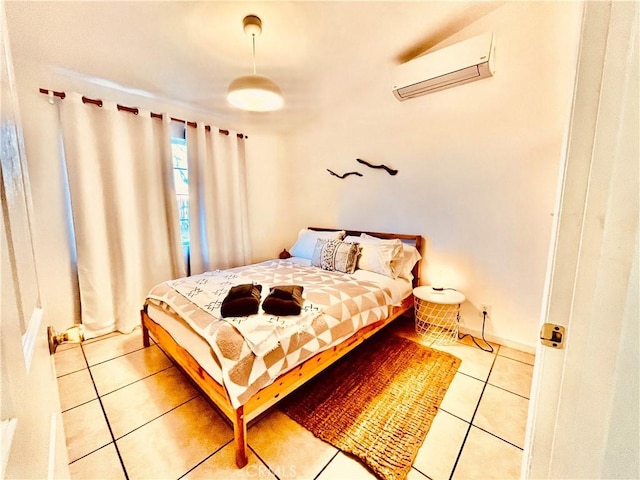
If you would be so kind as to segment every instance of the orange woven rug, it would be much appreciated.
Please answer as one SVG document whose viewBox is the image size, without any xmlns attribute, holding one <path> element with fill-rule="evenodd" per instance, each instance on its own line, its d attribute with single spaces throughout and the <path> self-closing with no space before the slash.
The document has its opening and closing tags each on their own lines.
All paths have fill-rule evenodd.
<svg viewBox="0 0 640 480">
<path fill-rule="evenodd" d="M 429 348 L 407 339 L 385 335 L 383 330 L 285 399 L 281 404 L 284 412 L 319 438 L 356 457 L 380 478 L 398 480 L 406 477 L 427 434 L 441 402 L 461 362 L 458 358 L 450 354 Z"/>
</svg>

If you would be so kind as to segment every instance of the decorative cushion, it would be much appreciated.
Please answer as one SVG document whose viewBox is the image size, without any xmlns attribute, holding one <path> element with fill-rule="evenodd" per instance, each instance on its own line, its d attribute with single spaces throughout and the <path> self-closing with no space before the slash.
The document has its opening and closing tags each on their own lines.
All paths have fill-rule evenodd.
<svg viewBox="0 0 640 480">
<path fill-rule="evenodd" d="M 345 234 L 345 231 L 318 231 L 306 229 L 303 229 L 299 231 L 297 239 L 294 245 L 289 250 L 290 254 L 295 257 L 299 257 L 309 259 L 311 259 L 315 248 L 316 242 L 319 238 L 328 239 L 334 239 L 338 240 L 343 238 Z"/>
<path fill-rule="evenodd" d="M 350 274 L 355 271 L 359 252 L 359 246 L 355 243 L 343 242 L 339 240 L 318 239 L 311 260 L 311 265 L 330 271 L 337 271 Z"/>
</svg>

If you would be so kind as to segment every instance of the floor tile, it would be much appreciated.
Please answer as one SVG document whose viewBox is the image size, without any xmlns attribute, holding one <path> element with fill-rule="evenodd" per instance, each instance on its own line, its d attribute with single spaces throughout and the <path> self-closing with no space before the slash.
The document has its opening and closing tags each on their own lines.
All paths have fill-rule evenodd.
<svg viewBox="0 0 640 480">
<path fill-rule="evenodd" d="M 338 453 L 316 479 L 317 480 L 333 480 L 338 479 L 361 480 L 376 480 L 377 477 L 360 462 L 357 460 L 339 451 Z"/>
<path fill-rule="evenodd" d="M 65 411 L 94 399 L 97 399 L 97 394 L 89 371 L 86 367 L 85 369 L 74 372 L 58 378 L 58 387 L 61 406 L 61 410 Z"/>
<path fill-rule="evenodd" d="M 491 372 L 488 382 L 491 384 L 520 395 L 529 398 L 533 371 L 533 366 L 505 357 L 498 356 Z"/>
<path fill-rule="evenodd" d="M 478 404 L 484 387 L 484 382 L 463 373 L 457 372 L 449 387 L 440 408 L 445 411 L 459 417 L 465 421 L 470 422 Z"/>
<path fill-rule="evenodd" d="M 433 347 L 450 353 L 461 359 L 461 363 L 458 372 L 466 374 L 485 382 L 488 377 L 495 358 L 495 353 L 486 352 L 476 347 L 461 342 L 453 345 L 437 345 Z"/>
<path fill-rule="evenodd" d="M 117 389 L 170 367 L 173 365 L 166 355 L 155 345 L 128 354 L 100 364 L 90 367 L 98 393 L 104 395 Z"/>
<path fill-rule="evenodd" d="M 102 409 L 98 400 L 94 400 L 87 403 L 62 413 L 63 424 L 64 426 L 69 461 L 71 462 L 110 443 L 112 440 Z"/>
<path fill-rule="evenodd" d="M 183 403 L 198 396 L 198 392 L 194 389 L 181 372 L 175 366 L 167 369 L 103 396 L 102 400 L 114 437 L 117 439 Z"/>
<path fill-rule="evenodd" d="M 143 348 L 142 339 L 142 335 L 140 329 L 136 329 L 131 334 L 118 334 L 100 338 L 90 343 L 83 344 L 83 348 L 89 366 L 95 365 L 102 362 L 124 355 Z"/>
<path fill-rule="evenodd" d="M 87 365 L 82 350 L 79 345 L 77 347 L 55 352 L 54 359 L 56 370 L 56 374 L 58 377 L 87 368 Z"/>
<path fill-rule="evenodd" d="M 428 477 L 416 470 L 416 469 L 412 468 L 409 472 L 407 476 L 407 480 L 430 480 L 429 477 Z"/>
<path fill-rule="evenodd" d="M 69 350 L 75 348 L 80 348 L 81 344 L 80 343 L 76 343 L 68 342 L 70 343 L 65 343 L 59 344 L 56 348 L 56 354 L 59 352 Z"/>
<path fill-rule="evenodd" d="M 121 335 L 121 333 L 117 331 L 116 331 L 106 334 L 95 337 L 89 338 L 82 342 L 83 346 L 89 344 L 104 340 L 104 339 Z"/>
<path fill-rule="evenodd" d="M 473 424 L 521 448 L 524 448 L 524 443 L 529 401 L 525 398 L 491 385 L 487 385 L 482 397 L 478 410 L 473 420 Z"/>
<path fill-rule="evenodd" d="M 414 468 L 431 479 L 448 479 L 453 469 L 454 465 L 463 443 L 469 424 L 441 410 L 435 417 L 427 436 L 414 461 Z"/>
<path fill-rule="evenodd" d="M 500 346 L 498 353 L 499 356 L 502 356 L 517 360 L 530 365 L 534 365 L 535 357 L 533 354 L 528 353 L 513 349 L 504 346 Z"/>
<path fill-rule="evenodd" d="M 117 480 L 126 478 L 114 445 L 115 444 L 111 443 L 96 451 L 74 462 L 69 465 L 70 477 L 73 480 L 99 479 L 106 480 Z"/>
<path fill-rule="evenodd" d="M 522 450 L 475 427 L 472 427 L 464 446 L 452 479 L 468 480 L 479 479 L 498 479 L 503 480 L 520 478 L 520 470 L 522 458 Z"/>
<path fill-rule="evenodd" d="M 122 457 L 129 478 L 166 478 L 177 479 L 201 463 L 233 438 L 232 430 L 202 397 L 197 397 L 116 441 Z"/>
<path fill-rule="evenodd" d="M 241 469 L 237 468 L 235 461 L 235 451 L 233 443 L 229 443 L 182 478 L 185 480 L 194 480 L 198 479 L 207 480 L 213 479 L 236 480 L 250 479 L 267 480 L 279 478 L 283 480 L 297 478 L 295 471 L 276 471 L 272 473 L 270 469 L 248 448 L 248 464 Z M 274 473 L 278 475 L 278 477 L 274 476 Z"/>
<path fill-rule="evenodd" d="M 249 429 L 248 434 L 248 443 L 270 468 L 285 471 L 295 471 L 299 478 L 315 478 L 336 453 L 337 449 L 315 437 L 308 431 L 292 420 L 279 410 L 274 410 Z"/>
</svg>

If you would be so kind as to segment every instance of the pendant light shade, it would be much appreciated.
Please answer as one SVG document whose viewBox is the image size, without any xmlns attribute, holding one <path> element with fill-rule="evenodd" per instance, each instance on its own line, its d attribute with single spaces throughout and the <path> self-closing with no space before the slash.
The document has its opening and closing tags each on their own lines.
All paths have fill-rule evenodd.
<svg viewBox="0 0 640 480">
<path fill-rule="evenodd" d="M 227 97 L 228 101 L 234 106 L 244 110 L 253 111 L 269 111 L 276 110 L 282 107 L 284 102 L 280 89 L 275 83 L 266 76 L 255 74 L 251 74 L 235 78 L 229 86 Z"/>
<path fill-rule="evenodd" d="M 244 30 L 246 34 L 251 35 L 253 44 L 253 73 L 248 75 L 241 76 L 233 80 L 228 87 L 227 99 L 229 103 L 236 107 L 244 110 L 260 112 L 276 110 L 282 107 L 284 102 L 280 89 L 272 80 L 265 76 L 256 74 L 255 57 L 255 37 L 261 33 L 262 25 L 260 18 L 254 15 L 248 15 L 243 20 Z"/>
</svg>

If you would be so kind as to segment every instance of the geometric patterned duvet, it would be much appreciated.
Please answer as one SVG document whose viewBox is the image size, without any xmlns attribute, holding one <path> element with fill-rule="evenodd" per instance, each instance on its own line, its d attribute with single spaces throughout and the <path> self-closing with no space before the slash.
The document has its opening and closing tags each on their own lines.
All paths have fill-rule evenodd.
<svg viewBox="0 0 640 480">
<path fill-rule="evenodd" d="M 361 328 L 390 316 L 392 304 L 391 291 L 372 282 L 359 280 L 352 275 L 324 270 L 317 267 L 303 266 L 287 260 L 271 260 L 262 263 L 221 271 L 216 271 L 165 282 L 154 287 L 149 293 L 146 301 L 182 318 L 194 331 L 209 343 L 214 357 L 221 367 L 223 382 L 234 408 L 240 406 L 259 390 L 271 383 L 277 377 L 317 353 L 338 344 Z M 220 307 L 231 286 L 244 283 L 262 284 L 262 300 L 273 285 L 302 285 L 304 302 L 301 314 L 297 316 L 272 316 L 260 310 L 258 314 L 245 317 L 221 318 Z"/>
</svg>

